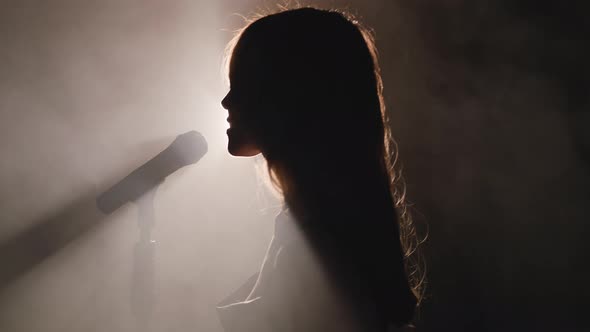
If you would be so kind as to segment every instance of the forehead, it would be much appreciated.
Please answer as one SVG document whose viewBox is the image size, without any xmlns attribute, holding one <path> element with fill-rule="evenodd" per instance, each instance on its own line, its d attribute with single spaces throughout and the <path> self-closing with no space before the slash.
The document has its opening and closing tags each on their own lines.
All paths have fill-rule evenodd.
<svg viewBox="0 0 590 332">
<path fill-rule="evenodd" d="M 261 62 L 262 56 L 261 47 L 258 47 L 247 40 L 240 38 L 240 39 L 234 48 L 231 55 L 229 66 L 229 77 L 231 81 L 244 78 L 246 77 L 253 78 L 262 73 L 265 69 Z"/>
</svg>

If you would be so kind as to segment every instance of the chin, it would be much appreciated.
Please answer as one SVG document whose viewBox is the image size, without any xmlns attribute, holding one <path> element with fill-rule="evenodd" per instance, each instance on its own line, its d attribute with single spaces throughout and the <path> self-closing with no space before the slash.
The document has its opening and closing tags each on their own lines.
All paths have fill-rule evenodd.
<svg viewBox="0 0 590 332">
<path fill-rule="evenodd" d="M 229 153 L 234 156 L 247 157 L 251 157 L 257 155 L 262 152 L 255 145 L 248 141 L 240 138 L 239 135 L 233 135 L 228 132 L 228 146 L 227 148 Z"/>
<path fill-rule="evenodd" d="M 233 147 L 230 143 L 228 146 L 228 151 L 231 155 L 241 157 L 250 157 L 258 155 L 261 152 L 257 149 L 250 148 L 244 147 Z"/>
</svg>

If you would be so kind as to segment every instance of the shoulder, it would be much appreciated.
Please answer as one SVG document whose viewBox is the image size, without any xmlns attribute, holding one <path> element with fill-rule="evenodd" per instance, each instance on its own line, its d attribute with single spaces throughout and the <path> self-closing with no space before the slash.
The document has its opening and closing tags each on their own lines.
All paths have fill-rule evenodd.
<svg viewBox="0 0 590 332">
<path fill-rule="evenodd" d="M 274 291 L 283 293 L 291 291 L 295 293 L 303 289 L 320 286 L 316 284 L 323 282 L 322 281 L 325 277 L 322 273 L 321 265 L 311 250 L 301 243 L 294 242 L 280 246 L 273 257 L 271 257 L 272 271 L 272 277 L 269 281 L 272 283 Z"/>
<path fill-rule="evenodd" d="M 348 300 L 341 291 L 334 286 L 334 276 L 329 274 L 313 250 L 304 244 L 291 243 L 279 249 L 275 258 L 275 267 L 268 293 L 263 295 L 279 312 L 275 316 L 282 317 L 281 321 L 288 321 L 295 322 L 296 330 L 307 331 L 357 331 L 354 321 L 355 313 L 351 311 Z"/>
</svg>

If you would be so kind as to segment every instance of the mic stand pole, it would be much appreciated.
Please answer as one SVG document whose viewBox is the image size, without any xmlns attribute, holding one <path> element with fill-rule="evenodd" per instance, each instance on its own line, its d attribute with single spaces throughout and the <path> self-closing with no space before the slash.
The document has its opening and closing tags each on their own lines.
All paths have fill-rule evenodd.
<svg viewBox="0 0 590 332">
<path fill-rule="evenodd" d="M 138 332 L 147 332 L 151 330 L 151 324 L 154 306 L 155 294 L 155 257 L 156 243 L 151 237 L 151 231 L 155 224 L 154 201 L 155 195 L 159 184 L 135 201 L 138 208 L 138 218 L 139 238 L 137 243 L 135 244 L 131 291 L 131 308 L 136 320 L 136 327 Z"/>
</svg>

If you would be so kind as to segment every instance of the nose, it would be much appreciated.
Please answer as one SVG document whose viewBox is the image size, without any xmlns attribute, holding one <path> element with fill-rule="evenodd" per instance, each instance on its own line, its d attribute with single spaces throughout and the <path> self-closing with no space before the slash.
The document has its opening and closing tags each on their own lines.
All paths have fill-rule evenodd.
<svg viewBox="0 0 590 332">
<path fill-rule="evenodd" d="M 224 109 L 229 109 L 230 105 L 230 96 L 231 92 L 232 91 L 228 92 L 226 96 L 222 99 L 221 104 Z"/>
</svg>

